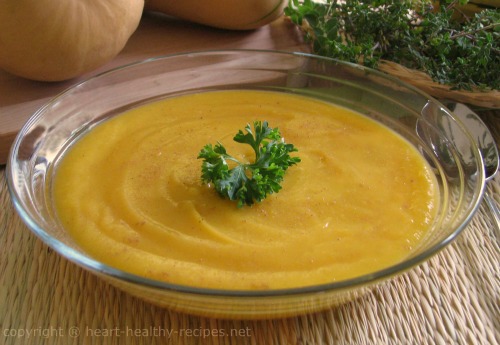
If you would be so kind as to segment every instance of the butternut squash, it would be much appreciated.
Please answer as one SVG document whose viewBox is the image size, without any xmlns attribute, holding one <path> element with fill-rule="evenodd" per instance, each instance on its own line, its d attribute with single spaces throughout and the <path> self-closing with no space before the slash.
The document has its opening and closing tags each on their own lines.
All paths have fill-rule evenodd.
<svg viewBox="0 0 500 345">
<path fill-rule="evenodd" d="M 115 57 L 122 49 L 138 25 L 143 11 L 144 0 L 1 0 L 0 5 L 0 67 L 16 75 L 30 79 L 44 81 L 58 81 L 70 79 L 95 69 Z"/>
<path fill-rule="evenodd" d="M 287 1 L 285 0 L 183 0 L 145 0 L 145 10 L 161 12 L 176 17 L 186 20 L 206 25 L 224 29 L 244 30 L 254 29 L 264 25 L 278 18 L 282 14 Z"/>
</svg>

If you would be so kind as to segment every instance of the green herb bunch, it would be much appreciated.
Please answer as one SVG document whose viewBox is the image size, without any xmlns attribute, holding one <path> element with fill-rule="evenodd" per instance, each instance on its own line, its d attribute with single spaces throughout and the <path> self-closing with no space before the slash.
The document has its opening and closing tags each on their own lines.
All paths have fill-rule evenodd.
<svg viewBox="0 0 500 345">
<path fill-rule="evenodd" d="M 375 69 L 381 59 L 392 61 L 407 67 L 425 72 L 435 81 L 459 89 L 473 90 L 500 89 L 500 11 L 496 9 L 485 9 L 470 18 L 464 15 L 458 20 L 459 7 L 468 1 L 448 1 L 439 5 L 439 9 L 434 8 L 429 0 L 327 0 L 321 3 L 310 0 L 290 0 L 285 13 L 293 22 L 303 28 L 307 39 L 311 41 L 313 50 L 317 54 L 364 65 Z"/>
<path fill-rule="evenodd" d="M 219 142 L 214 146 L 210 144 L 204 145 L 197 158 L 203 159 L 202 168 L 202 182 L 207 183 L 213 183 L 215 189 L 222 197 L 238 201 L 238 206 L 251 205 L 266 198 L 268 194 L 277 193 L 280 189 L 286 170 L 291 166 L 301 162 L 299 157 L 290 157 L 289 153 L 297 151 L 293 144 L 288 144 L 282 139 L 278 128 L 273 129 L 268 126 L 268 122 L 255 121 L 252 128 L 249 123 L 245 128 L 245 133 L 241 130 L 234 136 L 233 140 L 239 143 L 250 145 L 255 153 L 255 161 L 251 163 L 244 163 L 227 153 L 225 147 Z M 233 162 L 234 168 L 229 167 L 229 162 Z"/>
</svg>

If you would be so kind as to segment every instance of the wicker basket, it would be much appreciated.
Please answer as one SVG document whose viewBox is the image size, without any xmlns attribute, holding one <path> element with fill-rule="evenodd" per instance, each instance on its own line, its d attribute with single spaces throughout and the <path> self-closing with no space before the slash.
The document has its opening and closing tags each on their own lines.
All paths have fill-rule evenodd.
<svg viewBox="0 0 500 345">
<path fill-rule="evenodd" d="M 496 90 L 486 91 L 478 91 L 452 90 L 449 86 L 435 82 L 431 77 L 424 72 L 407 68 L 399 64 L 389 61 L 384 60 L 379 62 L 378 69 L 402 80 L 412 85 L 434 97 L 440 99 L 446 99 L 479 107 L 494 109 L 500 109 L 500 91 Z"/>
<path fill-rule="evenodd" d="M 402 80 L 414 86 L 433 97 L 439 99 L 445 99 L 467 104 L 476 107 L 492 109 L 496 110 L 500 109 L 500 91 L 496 90 L 485 91 L 479 90 L 470 91 L 464 90 L 455 90 L 448 85 L 442 84 L 434 81 L 429 75 L 424 72 L 408 68 L 392 61 L 383 60 L 379 62 L 377 69 Z M 486 7 L 495 8 L 500 8 L 500 0 L 471 0 L 466 5 L 461 7 L 461 12 L 466 10 L 472 13 L 477 13 Z M 300 27 L 304 34 L 308 34 L 310 37 L 314 37 L 314 33 L 306 19 Z M 498 73 L 496 70 L 491 73 Z M 322 0 L 316 0 L 318 3 Z"/>
</svg>

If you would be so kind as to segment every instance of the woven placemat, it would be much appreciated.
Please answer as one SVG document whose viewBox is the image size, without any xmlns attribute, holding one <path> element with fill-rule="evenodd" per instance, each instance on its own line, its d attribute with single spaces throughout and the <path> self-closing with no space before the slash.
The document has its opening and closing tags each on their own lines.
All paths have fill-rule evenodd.
<svg viewBox="0 0 500 345">
<path fill-rule="evenodd" d="M 0 169 L 0 320 L 0 344 L 236 344 L 469 344 L 500 344 L 500 234 L 495 233 L 488 209 L 484 203 L 467 228 L 452 244 L 423 264 L 377 287 L 370 293 L 350 303 L 321 312 L 284 319 L 262 320 L 220 320 L 180 314 L 139 300 L 111 286 L 66 260 L 51 250 L 30 232 L 13 210 L 6 186 L 5 171 Z M 490 193 L 500 205 L 500 177 L 487 184 Z M 498 116 L 494 115 L 488 120 L 499 134 L 500 122 Z"/>
</svg>

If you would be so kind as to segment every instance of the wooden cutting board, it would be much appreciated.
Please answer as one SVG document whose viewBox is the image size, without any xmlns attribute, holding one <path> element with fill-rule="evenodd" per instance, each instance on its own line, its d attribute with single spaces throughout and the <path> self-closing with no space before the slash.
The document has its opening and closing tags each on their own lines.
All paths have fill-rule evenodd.
<svg viewBox="0 0 500 345">
<path fill-rule="evenodd" d="M 6 163 L 10 147 L 20 129 L 29 117 L 52 98 L 69 87 L 89 77 L 118 66 L 148 58 L 182 52 L 216 49 L 263 49 L 293 51 L 309 51 L 308 46 L 303 42 L 302 35 L 296 27 L 284 18 L 279 19 L 272 23 L 256 30 L 248 31 L 231 31 L 212 28 L 182 21 L 167 16 L 155 14 L 145 14 L 142 19 L 140 25 L 123 50 L 115 59 L 98 69 L 79 78 L 63 82 L 36 82 L 20 78 L 0 70 L 0 166 Z"/>
</svg>

